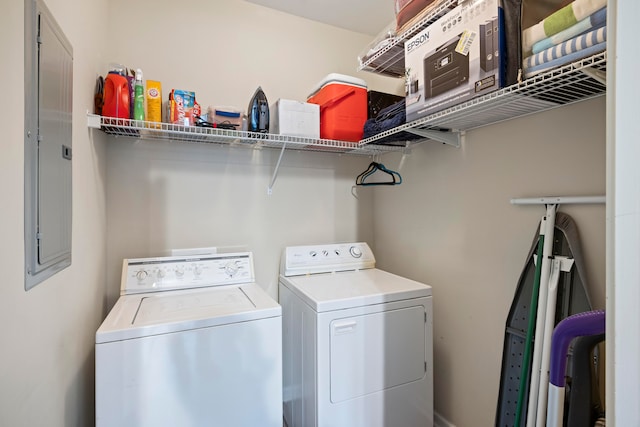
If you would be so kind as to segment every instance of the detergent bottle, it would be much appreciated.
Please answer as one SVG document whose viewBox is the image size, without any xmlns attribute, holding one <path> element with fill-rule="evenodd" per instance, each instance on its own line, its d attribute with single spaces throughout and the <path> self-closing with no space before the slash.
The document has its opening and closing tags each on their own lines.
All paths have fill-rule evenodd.
<svg viewBox="0 0 640 427">
<path fill-rule="evenodd" d="M 130 111 L 130 95 L 127 78 L 125 77 L 123 69 L 115 68 L 110 71 L 105 78 L 103 99 L 104 103 L 102 110 L 102 116 L 127 119 L 131 118 Z"/>
</svg>

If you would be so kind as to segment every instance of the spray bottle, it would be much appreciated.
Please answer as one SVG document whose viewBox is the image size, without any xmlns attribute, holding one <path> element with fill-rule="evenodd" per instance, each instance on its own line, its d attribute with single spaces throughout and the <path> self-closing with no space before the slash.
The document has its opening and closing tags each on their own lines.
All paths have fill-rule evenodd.
<svg viewBox="0 0 640 427">
<path fill-rule="evenodd" d="M 134 95 L 134 110 L 133 119 L 135 120 L 144 121 L 145 117 L 144 112 L 144 94 L 143 75 L 141 69 L 137 69 L 135 74 Z"/>
</svg>

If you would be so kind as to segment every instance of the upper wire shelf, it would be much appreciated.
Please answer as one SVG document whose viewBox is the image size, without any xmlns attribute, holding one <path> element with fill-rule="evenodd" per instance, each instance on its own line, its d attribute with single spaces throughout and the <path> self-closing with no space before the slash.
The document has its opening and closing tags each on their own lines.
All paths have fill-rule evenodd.
<svg viewBox="0 0 640 427">
<path fill-rule="evenodd" d="M 389 76 L 394 77 L 403 77 L 405 73 L 404 48 L 404 42 L 415 35 L 420 31 L 433 23 L 450 9 L 454 7 L 458 4 L 458 0 L 446 0 L 427 13 L 424 17 L 409 28 L 396 36 L 386 40 L 387 43 L 380 49 L 365 58 L 360 59 L 359 71 L 367 71 Z"/>
<path fill-rule="evenodd" d="M 449 143 L 453 135 L 461 132 L 542 111 L 604 95 L 606 91 L 607 52 L 605 51 L 535 76 L 518 83 L 456 105 L 376 135 L 360 142 L 366 144 L 405 131 L 411 132 L 433 139 Z M 444 137 L 437 137 L 440 133 Z"/>
</svg>

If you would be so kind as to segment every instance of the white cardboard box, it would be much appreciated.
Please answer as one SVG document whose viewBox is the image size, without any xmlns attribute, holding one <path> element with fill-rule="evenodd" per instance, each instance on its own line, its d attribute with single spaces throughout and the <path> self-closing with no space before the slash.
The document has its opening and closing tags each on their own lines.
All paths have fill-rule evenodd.
<svg viewBox="0 0 640 427">
<path fill-rule="evenodd" d="M 270 132 L 283 135 L 313 138 L 317 139 L 320 138 L 320 105 L 284 99 L 278 99 L 270 108 Z"/>
<path fill-rule="evenodd" d="M 499 0 L 469 0 L 462 3 L 405 43 L 405 64 L 407 79 L 407 90 L 406 105 L 407 121 L 412 121 L 500 88 L 504 81 L 504 33 Z"/>
</svg>

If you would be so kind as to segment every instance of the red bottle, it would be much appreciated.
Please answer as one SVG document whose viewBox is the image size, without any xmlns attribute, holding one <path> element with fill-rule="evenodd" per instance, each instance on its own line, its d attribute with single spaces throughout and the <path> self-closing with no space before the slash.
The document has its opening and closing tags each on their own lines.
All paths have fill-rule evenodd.
<svg viewBox="0 0 640 427">
<path fill-rule="evenodd" d="M 130 94 L 128 82 L 126 77 L 117 73 L 110 72 L 105 79 L 104 90 L 104 104 L 102 110 L 102 115 L 106 117 L 122 118 L 126 119 L 130 119 Z"/>
</svg>

